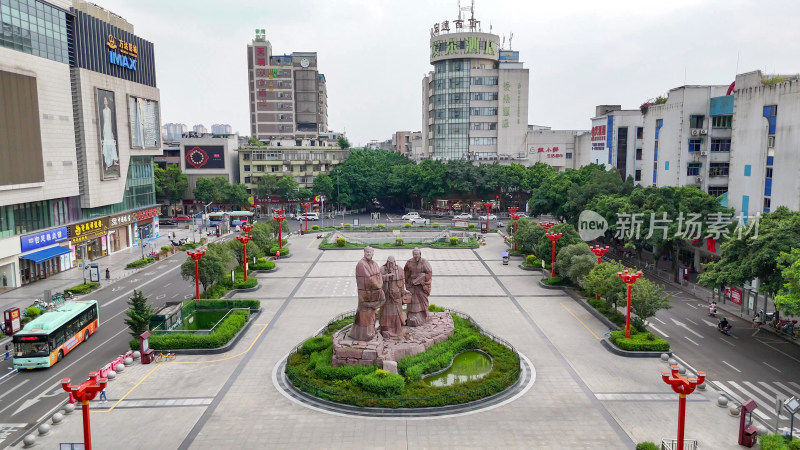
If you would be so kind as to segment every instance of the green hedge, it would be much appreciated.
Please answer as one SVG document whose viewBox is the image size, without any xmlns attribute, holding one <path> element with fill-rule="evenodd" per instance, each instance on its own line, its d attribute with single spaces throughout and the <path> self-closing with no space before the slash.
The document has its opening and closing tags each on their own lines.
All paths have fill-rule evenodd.
<svg viewBox="0 0 800 450">
<path fill-rule="evenodd" d="M 248 277 L 248 281 L 244 281 L 243 277 L 242 279 L 237 278 L 235 282 L 232 287 L 234 289 L 248 289 L 256 287 L 258 284 L 258 279 L 254 277 Z"/>
<path fill-rule="evenodd" d="M 259 258 L 258 263 L 249 265 L 250 270 L 271 270 L 275 268 L 276 264 L 273 260 L 266 260 L 264 258 Z M 262 263 L 261 259 L 264 259 Z"/>
<path fill-rule="evenodd" d="M 563 285 L 565 284 L 565 280 L 560 277 L 555 276 L 557 277 L 553 277 L 543 280 L 542 283 L 546 285 L 553 286 L 558 286 Z"/>
<path fill-rule="evenodd" d="M 205 335 L 186 333 L 174 333 L 159 335 L 152 335 L 149 340 L 149 344 L 152 349 L 157 350 L 196 349 L 209 349 L 221 347 L 225 345 L 242 329 L 249 319 L 249 315 L 248 311 L 238 310 L 230 313 L 225 319 L 211 334 Z M 132 350 L 139 350 L 139 345 L 138 340 L 132 340 L 130 341 Z"/>
<path fill-rule="evenodd" d="M 218 282 L 213 285 L 207 290 L 201 293 L 200 297 L 206 299 L 219 299 L 225 296 L 230 288 L 230 283 L 226 284 Z"/>
<path fill-rule="evenodd" d="M 130 269 L 143 267 L 152 263 L 156 260 L 155 259 L 151 257 L 147 257 L 145 258 L 139 259 L 132 262 L 126 265 L 125 269 Z"/>
<path fill-rule="evenodd" d="M 42 314 L 43 310 L 36 306 L 31 306 L 24 310 L 25 316 L 31 319 L 32 320 L 36 318 Z"/>
<path fill-rule="evenodd" d="M 197 243 L 185 243 L 178 248 L 183 251 L 196 249 L 198 247 L 202 245 L 203 244 Z"/>
<path fill-rule="evenodd" d="M 647 441 L 639 443 L 636 446 L 636 450 L 659 450 L 659 448 L 655 443 Z"/>
<path fill-rule="evenodd" d="M 616 325 L 621 327 L 625 325 L 626 319 L 625 315 L 619 311 L 613 308 L 610 308 L 607 302 L 593 298 L 587 298 L 587 302 L 599 312 L 607 318 Z"/>
<path fill-rule="evenodd" d="M 164 252 L 168 252 L 172 250 L 173 249 L 169 246 L 162 246 L 161 249 Z"/>
<path fill-rule="evenodd" d="M 790 440 L 789 436 L 784 436 L 780 434 L 766 434 L 758 436 L 758 443 L 762 450 L 800 450 L 800 439 Z"/>
<path fill-rule="evenodd" d="M 541 267 L 541 263 L 539 259 L 534 255 L 530 254 L 532 255 L 527 255 L 525 260 L 523 264 L 523 266 L 528 267 L 535 267 L 539 268 Z"/>
<path fill-rule="evenodd" d="M 100 283 L 88 282 L 87 283 L 74 286 L 70 288 L 64 290 L 65 294 L 71 293 L 76 294 L 86 294 L 100 287 Z"/>
<path fill-rule="evenodd" d="M 305 341 L 299 351 L 303 354 L 309 355 L 315 352 L 318 352 L 332 346 L 332 339 L 330 336 L 326 336 L 317 336 L 309 339 Z"/>
<path fill-rule="evenodd" d="M 612 331 L 609 340 L 620 349 L 628 351 L 658 351 L 662 352 L 670 350 L 670 346 L 667 341 L 656 336 L 651 333 L 641 333 L 633 331 L 630 339 L 626 339 L 623 331 Z"/>
<path fill-rule="evenodd" d="M 200 310 L 228 309 L 241 308 L 248 308 L 252 311 L 257 311 L 260 307 L 260 300 L 229 299 L 223 300 L 200 300 L 183 302 L 186 306 L 193 305 L 195 309 Z"/>
<path fill-rule="evenodd" d="M 280 251 L 281 256 L 288 256 L 290 252 L 289 248 L 285 246 L 281 248 L 278 247 L 278 246 L 274 246 L 269 249 L 269 254 L 275 257 L 276 253 L 276 252 Z"/>
<path fill-rule="evenodd" d="M 403 377 L 398 374 L 390 373 L 384 370 L 378 369 L 371 373 L 358 375 L 352 379 L 352 382 L 366 391 L 384 397 L 388 397 L 398 395 L 404 391 L 405 385 L 405 381 Z"/>
</svg>

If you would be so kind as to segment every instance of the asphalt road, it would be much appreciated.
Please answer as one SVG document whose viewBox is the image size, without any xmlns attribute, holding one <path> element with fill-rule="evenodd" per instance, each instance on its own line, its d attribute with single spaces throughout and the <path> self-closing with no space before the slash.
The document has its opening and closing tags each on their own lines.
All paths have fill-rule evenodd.
<svg viewBox="0 0 800 450">
<path fill-rule="evenodd" d="M 67 397 L 60 384 L 61 378 L 70 378 L 75 385 L 87 379 L 89 372 L 98 370 L 129 349 L 128 343 L 132 338 L 124 322 L 129 300 L 134 289 L 141 290 L 156 310 L 168 301 L 181 301 L 194 297 L 194 284 L 180 278 L 180 266 L 185 259 L 185 253 L 179 252 L 166 259 L 144 268 L 100 291 L 81 298 L 99 300 L 100 327 L 90 339 L 80 345 L 51 368 L 14 372 L 11 366 L 11 360 L 0 361 L 0 376 L 4 375 L 0 383 L 0 448 L 6 447 L 29 432 L 43 419 L 59 408 Z M 123 393 L 110 393 L 109 398 L 117 397 Z"/>
<path fill-rule="evenodd" d="M 800 398 L 800 346 L 768 331 L 765 324 L 759 331 L 753 328 L 752 323 L 731 315 L 719 308 L 716 318 L 708 315 L 708 304 L 701 302 L 671 285 L 665 289 L 674 296 L 672 309 L 659 311 L 654 318 L 649 319 L 651 330 L 669 340 L 673 352 L 694 369 L 705 371 L 713 386 L 740 403 L 752 398 L 759 406 L 753 416 L 770 428 L 775 429 L 775 411 L 776 395 L 786 399 L 793 395 Z M 719 332 L 716 326 L 723 315 L 733 325 L 731 337 Z M 783 412 L 779 427 L 789 426 L 789 415 Z M 800 419 L 795 424 L 795 434 L 800 433 Z"/>
</svg>

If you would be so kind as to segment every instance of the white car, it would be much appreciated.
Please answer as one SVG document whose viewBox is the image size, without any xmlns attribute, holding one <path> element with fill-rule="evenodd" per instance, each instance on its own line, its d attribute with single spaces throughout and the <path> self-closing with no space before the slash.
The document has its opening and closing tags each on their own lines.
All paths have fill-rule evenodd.
<svg viewBox="0 0 800 450">
<path fill-rule="evenodd" d="M 493 214 L 488 215 L 488 220 L 492 220 L 497 220 L 497 216 Z M 487 220 L 487 216 L 485 215 L 481 216 L 479 216 L 479 220 L 484 221 L 486 221 Z"/>
<path fill-rule="evenodd" d="M 319 213 L 315 212 L 311 212 L 307 213 L 301 213 L 296 216 L 296 220 L 299 221 L 305 221 L 307 216 L 307 221 L 314 221 L 319 220 Z"/>
<path fill-rule="evenodd" d="M 411 224 L 426 224 L 428 221 L 429 220 L 421 217 L 413 217 L 407 220 L 407 222 Z"/>
<path fill-rule="evenodd" d="M 473 219 L 473 218 L 472 214 L 468 213 L 460 213 L 462 214 L 458 214 L 453 217 L 455 219 Z"/>
<path fill-rule="evenodd" d="M 409 212 L 401 217 L 402 220 L 408 220 L 421 218 L 418 212 Z"/>
</svg>

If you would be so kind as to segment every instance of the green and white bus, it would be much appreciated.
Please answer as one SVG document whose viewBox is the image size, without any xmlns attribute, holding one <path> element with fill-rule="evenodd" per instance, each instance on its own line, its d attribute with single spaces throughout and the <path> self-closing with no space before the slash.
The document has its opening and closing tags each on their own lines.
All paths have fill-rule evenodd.
<svg viewBox="0 0 800 450">
<path fill-rule="evenodd" d="M 30 369 L 51 367 L 96 331 L 99 325 L 99 315 L 98 304 L 96 300 L 85 301 L 71 301 L 64 304 L 53 311 L 45 313 L 30 322 L 21 330 L 13 335 L 14 352 L 13 367 L 17 369 Z"/>
</svg>

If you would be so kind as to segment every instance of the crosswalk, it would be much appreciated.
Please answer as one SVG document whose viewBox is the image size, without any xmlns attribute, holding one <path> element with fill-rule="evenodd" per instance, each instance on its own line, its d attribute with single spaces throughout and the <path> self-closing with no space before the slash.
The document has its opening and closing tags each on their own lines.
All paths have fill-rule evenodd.
<svg viewBox="0 0 800 450">
<path fill-rule="evenodd" d="M 782 382 L 774 381 L 770 382 L 730 381 L 718 381 L 712 380 L 711 384 L 715 386 L 729 398 L 741 403 L 750 399 L 754 400 L 758 406 L 753 413 L 770 428 L 775 427 L 776 421 L 775 405 L 777 396 L 784 400 L 793 396 L 800 399 L 800 384 L 793 382 Z M 781 407 L 778 428 L 788 427 L 790 422 L 790 415 Z M 794 434 L 800 434 L 800 428 L 794 427 Z M 800 417 L 796 417 L 795 424 L 800 425 Z"/>
</svg>

